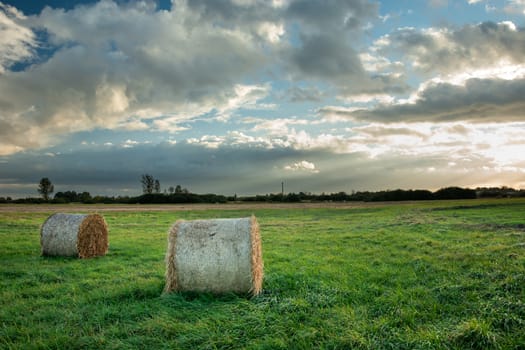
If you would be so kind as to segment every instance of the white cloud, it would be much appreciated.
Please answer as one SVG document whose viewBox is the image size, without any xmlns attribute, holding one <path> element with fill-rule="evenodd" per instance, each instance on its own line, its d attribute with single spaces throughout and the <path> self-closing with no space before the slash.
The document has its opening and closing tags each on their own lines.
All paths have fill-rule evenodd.
<svg viewBox="0 0 525 350">
<path fill-rule="evenodd" d="M 384 23 L 385 23 L 392 18 L 392 15 L 391 14 L 387 14 L 383 16 L 379 16 L 379 19 Z"/>
<path fill-rule="evenodd" d="M 190 129 L 188 127 L 179 125 L 183 122 L 187 121 L 178 117 L 166 117 L 162 118 L 155 119 L 152 123 L 154 130 L 159 131 L 171 133 L 176 133 Z"/>
<path fill-rule="evenodd" d="M 23 149 L 46 146 L 60 141 L 60 135 L 97 128 L 135 130 L 145 130 L 148 126 L 146 120 L 175 115 L 189 119 L 215 110 L 221 118 L 227 119 L 237 108 L 274 108 L 270 105 L 260 106 L 256 102 L 266 96 L 270 87 L 263 84 L 245 85 L 236 82 L 258 67 L 264 55 L 249 33 L 200 21 L 199 14 L 191 11 L 183 0 L 176 3 L 177 11 L 165 11 L 155 12 L 154 8 L 135 3 L 121 5 L 109 0 L 105 0 L 92 5 L 80 6 L 68 11 L 46 7 L 40 15 L 27 18 L 24 23 L 48 32 L 50 41 L 58 49 L 47 61 L 32 66 L 30 71 L 12 72 L 0 76 L 0 133 L 2 153 L 7 154 Z M 33 39 L 31 30 L 18 26 L 5 15 L 5 10 L 0 13 L 14 32 L 6 44 L 4 35 L 0 36 L 5 45 L 0 50 L 2 68 L 15 58 L 22 59 L 30 54 L 28 46 Z M 155 125 L 176 131 L 171 120 L 160 121 Z"/>
<path fill-rule="evenodd" d="M 281 69 L 289 70 L 289 77 L 305 83 L 319 79 L 338 89 L 342 98 L 355 94 L 361 100 L 365 95 L 384 96 L 393 87 L 399 91 L 403 77 L 387 71 L 394 65 L 377 58 L 375 64 L 369 60 L 367 69 L 363 68 L 359 54 L 349 39 L 359 37 L 365 25 L 377 15 L 378 5 L 364 0 L 324 2 L 313 2 L 309 0 L 217 2 L 174 0 L 171 10 L 158 11 L 152 2 L 124 2 L 104 0 L 67 10 L 46 7 L 41 13 L 25 18 L 13 8 L 3 5 L 2 18 L 14 32 L 0 51 L 0 65 L 5 71 L 12 62 L 32 58 L 36 40 L 32 29 L 46 32 L 48 57 L 42 57 L 28 69 L 0 76 L 0 145 L 4 154 L 61 143 L 62 135 L 99 129 L 138 131 L 147 130 L 176 133 L 187 129 L 187 124 L 199 118 L 213 118 L 226 122 L 243 110 L 272 110 L 278 107 L 270 98 L 271 87 L 261 76 L 270 78 Z M 319 88 L 298 88 L 288 93 L 296 103 L 306 100 L 317 102 L 325 95 Z M 289 30 L 300 28 L 300 43 Z"/>
<path fill-rule="evenodd" d="M 283 23 L 261 22 L 257 29 L 257 33 L 262 37 L 272 44 L 276 44 L 280 42 L 282 37 L 285 33 L 285 29 Z"/>
<path fill-rule="evenodd" d="M 234 111 L 240 109 L 261 109 L 274 108 L 274 106 L 262 105 L 258 103 L 258 101 L 265 98 L 268 94 L 270 87 L 268 84 L 264 85 L 250 85 L 236 84 L 233 88 L 233 90 L 230 94 L 226 95 L 225 102 L 222 106 L 217 108 L 219 117 L 224 120 L 229 118 L 230 114 Z"/>
<path fill-rule="evenodd" d="M 383 71 L 387 69 L 391 68 L 392 64 L 390 60 L 385 57 L 374 55 L 370 52 L 366 52 L 359 55 L 361 61 L 364 67 L 367 71 L 376 72 Z"/>
<path fill-rule="evenodd" d="M 132 148 L 140 144 L 141 143 L 135 140 L 128 139 L 122 143 L 121 146 L 125 148 Z"/>
<path fill-rule="evenodd" d="M 23 23 L 25 17 L 14 7 L 0 2 L 0 74 L 4 73 L 9 66 L 17 62 L 31 59 L 34 55 L 34 50 L 37 45 L 36 36 L 31 29 L 27 28 Z"/>
<path fill-rule="evenodd" d="M 245 122 L 255 123 L 257 124 L 253 127 L 253 131 L 264 131 L 270 135 L 287 135 L 289 132 L 289 127 L 292 125 L 307 125 L 311 123 L 308 120 L 304 119 L 287 118 L 269 119 L 268 120 L 264 119 L 250 118 L 245 120 Z"/>
<path fill-rule="evenodd" d="M 382 150 L 381 155 L 386 157 L 398 154 L 417 158 L 438 157 L 448 160 L 449 165 L 457 169 L 461 168 L 468 172 L 473 170 L 469 164 L 480 159 L 486 159 L 484 166 L 493 171 L 503 168 L 519 167 L 523 161 L 521 156 L 525 150 L 525 140 L 521 134 L 521 129 L 525 127 L 525 123 L 507 123 L 501 124 L 489 123 L 485 124 L 447 123 L 440 125 L 429 123 L 417 123 L 413 124 L 401 123 L 392 125 L 378 124 L 353 128 L 355 138 L 361 140 L 363 145 L 380 144 Z"/>
<path fill-rule="evenodd" d="M 191 138 L 186 141 L 190 144 L 197 144 L 203 146 L 207 148 L 215 149 L 219 148 L 219 146 L 223 145 L 225 141 L 225 137 L 213 135 L 203 135 L 202 137 L 198 138 Z"/>
<path fill-rule="evenodd" d="M 505 21 L 500 23 L 488 22 L 456 28 L 436 28 L 418 29 L 410 27 L 399 29 L 375 41 L 372 51 L 377 54 L 388 55 L 393 53 L 401 55 L 419 74 L 452 74 L 467 71 L 500 66 L 503 61 L 509 64 L 522 64 L 525 57 L 525 31 L 519 30 L 513 22 Z"/>
<path fill-rule="evenodd" d="M 284 166 L 284 170 L 296 172 L 298 172 L 319 173 L 319 171 L 316 167 L 314 163 L 305 160 L 301 160 L 303 161 L 296 162 L 292 164 Z"/>
<path fill-rule="evenodd" d="M 129 108 L 130 102 L 126 93 L 126 86 L 123 84 L 116 84 L 114 85 L 103 82 L 95 88 L 95 98 L 96 108 L 99 113 L 110 116 L 115 114 L 119 114 L 125 111 Z"/>
<path fill-rule="evenodd" d="M 122 118 L 114 128 L 116 129 L 120 129 L 130 131 L 136 131 L 145 130 L 149 129 L 149 125 L 144 122 L 137 117 L 132 117 L 128 118 Z"/>
<path fill-rule="evenodd" d="M 486 4 L 485 7 L 485 11 L 488 13 L 496 11 L 498 9 L 494 6 L 492 6 L 488 4 Z"/>
<path fill-rule="evenodd" d="M 389 104 L 395 102 L 395 97 L 390 94 L 385 93 L 381 94 L 359 94 L 348 96 L 340 96 L 338 99 L 343 100 L 347 103 L 354 105 L 361 104 L 368 104 L 374 102 L 374 103 Z"/>
</svg>

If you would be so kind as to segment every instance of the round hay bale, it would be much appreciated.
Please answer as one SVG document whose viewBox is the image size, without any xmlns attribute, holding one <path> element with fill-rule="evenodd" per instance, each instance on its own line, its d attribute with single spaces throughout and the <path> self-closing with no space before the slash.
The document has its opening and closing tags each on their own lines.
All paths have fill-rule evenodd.
<svg viewBox="0 0 525 350">
<path fill-rule="evenodd" d="M 41 239 L 42 255 L 53 256 L 76 256 L 80 258 L 87 258 L 106 255 L 108 248 L 108 230 L 107 225 L 103 217 L 98 214 L 74 214 L 56 213 L 48 218 L 41 227 Z"/>
<path fill-rule="evenodd" d="M 166 256 L 166 279 L 165 292 L 176 291 L 206 291 L 216 293 L 229 292 L 259 294 L 262 288 L 263 270 L 262 250 L 258 224 L 256 218 L 254 216 L 245 218 L 202 220 L 189 221 L 179 220 L 172 227 L 168 235 L 168 246 Z"/>
</svg>

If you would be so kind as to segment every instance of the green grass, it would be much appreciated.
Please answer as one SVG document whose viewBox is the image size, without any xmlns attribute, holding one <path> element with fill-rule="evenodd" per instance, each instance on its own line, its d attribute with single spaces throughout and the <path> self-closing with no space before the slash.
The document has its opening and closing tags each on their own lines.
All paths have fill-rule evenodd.
<svg viewBox="0 0 525 350">
<path fill-rule="evenodd" d="M 11 349 L 187 349 L 468 349 L 525 349 L 525 200 L 520 200 L 422 202 L 418 204 L 397 204 L 349 209 L 324 209 L 254 210 L 261 227 L 265 268 L 264 292 L 256 298 L 230 294 L 218 296 L 204 293 L 191 293 L 162 295 L 167 229 L 178 219 L 251 216 L 252 211 L 222 210 L 175 212 L 103 212 L 110 228 L 110 252 L 104 257 L 84 260 L 40 257 L 39 228 L 49 213 L 0 213 L 0 348 Z"/>
</svg>

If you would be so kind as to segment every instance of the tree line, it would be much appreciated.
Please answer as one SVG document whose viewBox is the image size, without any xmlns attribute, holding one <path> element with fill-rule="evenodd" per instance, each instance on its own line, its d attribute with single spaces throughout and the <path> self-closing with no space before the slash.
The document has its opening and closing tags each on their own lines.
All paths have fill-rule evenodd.
<svg viewBox="0 0 525 350">
<path fill-rule="evenodd" d="M 361 191 L 349 193 L 344 192 L 313 194 L 309 192 L 289 193 L 275 193 L 251 196 L 226 196 L 212 193 L 204 194 L 193 193 L 179 185 L 170 186 L 162 191 L 160 181 L 149 174 L 143 174 L 140 179 L 143 195 L 135 196 L 92 196 L 88 191 L 78 192 L 72 190 L 56 192 L 52 199 L 51 195 L 54 191 L 54 186 L 49 178 L 41 178 L 37 190 L 41 197 L 31 197 L 20 199 L 13 199 L 9 197 L 0 197 L 0 203 L 50 203 L 63 204 L 67 203 L 104 204 L 141 204 L 198 203 L 254 202 L 320 202 L 331 201 L 335 202 L 352 201 L 370 202 L 387 201 L 405 201 L 484 198 L 525 197 L 525 190 L 518 190 L 508 187 L 486 187 L 473 189 L 457 187 L 446 187 L 433 192 L 428 190 L 405 190 Z"/>
</svg>

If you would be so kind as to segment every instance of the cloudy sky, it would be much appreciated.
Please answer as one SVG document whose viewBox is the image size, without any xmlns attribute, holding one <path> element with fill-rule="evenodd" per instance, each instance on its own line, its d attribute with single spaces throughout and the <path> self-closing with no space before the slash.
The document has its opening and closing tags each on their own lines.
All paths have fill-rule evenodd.
<svg viewBox="0 0 525 350">
<path fill-rule="evenodd" d="M 347 0 L 100 0 L 0 1 L 0 196 L 37 196 L 37 184 L 42 177 L 49 177 L 58 191 L 74 190 L 106 195 L 139 195 L 141 174 L 148 173 L 159 179 L 163 189 L 178 184 L 194 192 L 247 195 L 279 192 L 283 181 L 287 192 L 322 192 L 422 188 L 434 190 L 446 186 L 510 186 L 525 189 L 525 0 L 411 0 L 389 1 Z"/>
</svg>

